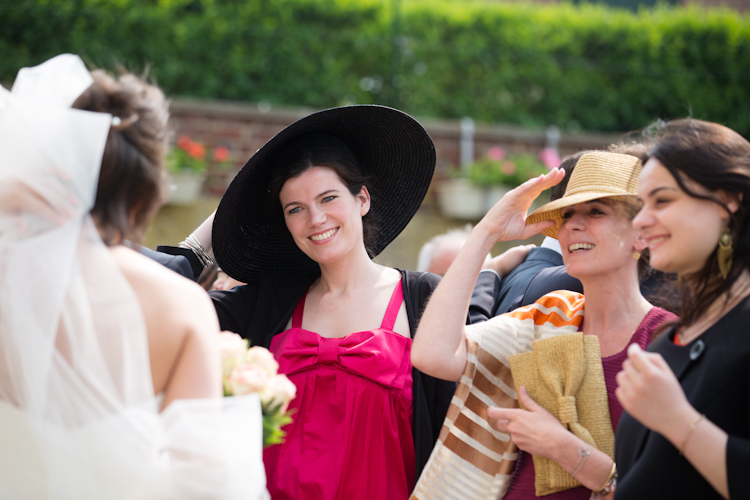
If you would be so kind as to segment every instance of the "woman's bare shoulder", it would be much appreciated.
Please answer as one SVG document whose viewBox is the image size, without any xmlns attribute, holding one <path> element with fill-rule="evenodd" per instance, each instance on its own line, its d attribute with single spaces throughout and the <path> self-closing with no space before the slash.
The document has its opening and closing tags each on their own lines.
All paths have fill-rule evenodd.
<svg viewBox="0 0 750 500">
<path fill-rule="evenodd" d="M 185 323 L 207 315 L 215 320 L 215 313 L 210 300 L 204 289 L 194 282 L 176 273 L 147 257 L 135 251 L 123 246 L 110 247 L 111 253 L 116 263 L 127 280 L 134 290 L 141 303 L 148 322 L 155 321 L 159 318 L 172 322 Z"/>
</svg>

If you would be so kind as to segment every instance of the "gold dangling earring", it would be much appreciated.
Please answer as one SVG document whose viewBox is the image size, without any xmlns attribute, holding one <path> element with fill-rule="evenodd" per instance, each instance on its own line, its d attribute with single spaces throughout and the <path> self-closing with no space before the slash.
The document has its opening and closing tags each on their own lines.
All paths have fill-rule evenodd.
<svg viewBox="0 0 750 500">
<path fill-rule="evenodd" d="M 719 269 L 723 279 L 726 279 L 732 266 L 732 253 L 733 253 L 731 232 L 728 227 L 724 229 L 719 241 L 717 253 Z"/>
<path fill-rule="evenodd" d="M 635 260 L 639 260 L 641 256 L 641 253 L 639 251 L 635 251 L 633 254 L 633 259 Z"/>
</svg>

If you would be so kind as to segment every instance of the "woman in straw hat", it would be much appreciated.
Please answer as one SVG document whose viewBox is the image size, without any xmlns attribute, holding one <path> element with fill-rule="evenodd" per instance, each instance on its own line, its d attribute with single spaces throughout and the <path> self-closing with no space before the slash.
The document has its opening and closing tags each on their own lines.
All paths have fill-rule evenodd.
<svg viewBox="0 0 750 500">
<path fill-rule="evenodd" d="M 614 397 L 614 378 L 631 343 L 647 347 L 654 329 L 672 314 L 648 304 L 639 291 L 639 265 L 644 245 L 630 223 L 637 210 L 636 191 L 641 162 L 635 156 L 593 151 L 579 158 L 563 197 L 526 216 L 532 201 L 545 189 L 560 182 L 564 173 L 556 169 L 509 192 L 475 227 L 466 246 L 435 291 L 422 318 L 412 352 L 414 366 L 431 375 L 460 382 L 439 443 L 415 491 L 415 498 L 449 498 L 452 485 L 463 480 L 462 495 L 473 498 L 517 498 L 546 495 L 552 498 L 589 498 L 592 493 L 606 498 L 614 480 L 613 433 L 623 409 Z M 568 273 L 582 281 L 586 298 L 572 292 L 553 292 L 531 305 L 476 325 L 464 326 L 470 294 L 481 265 L 481 257 L 498 241 L 527 238 L 539 232 L 559 239 Z M 529 395 L 551 392 L 553 404 L 545 409 Z M 539 360 L 510 357 L 533 350 Z M 548 345 L 559 338 L 567 344 Z M 496 422 L 496 429 L 486 421 L 488 416 Z M 525 409 L 515 408 L 517 398 Z M 516 467 L 516 450 L 522 450 Z M 534 382 L 539 375 L 544 382 Z"/>
<path fill-rule="evenodd" d="M 714 123 L 688 119 L 666 123 L 659 140 L 650 152 L 640 177 L 639 196 L 644 206 L 633 222 L 647 243 L 653 268 L 680 275 L 682 301 L 681 320 L 672 324 L 650 347 L 648 353 L 633 348 L 618 378 L 617 396 L 626 410 L 617 433 L 617 458 L 620 474 L 617 499 L 684 498 L 750 498 L 750 479 L 747 473 L 750 462 L 750 343 L 747 324 L 750 318 L 750 143 L 736 132 Z"/>
<path fill-rule="evenodd" d="M 430 183 L 436 156 L 430 137 L 416 121 L 400 111 L 380 106 L 354 106 L 320 111 L 290 125 L 264 145 L 243 167 L 225 194 L 212 221 L 211 217 L 185 241 L 189 258 L 206 257 L 212 245 L 219 265 L 227 274 L 248 285 L 211 293 L 223 329 L 239 333 L 253 344 L 269 346 L 281 368 L 296 385 L 298 394 L 291 406 L 294 421 L 286 429 L 286 441 L 264 451 L 269 491 L 274 499 L 407 498 L 430 453 L 455 388 L 455 383 L 432 378 L 412 369 L 410 358 L 411 340 L 420 311 L 437 282 L 436 276 L 392 269 L 371 261 L 404 229 L 420 205 Z"/>
</svg>

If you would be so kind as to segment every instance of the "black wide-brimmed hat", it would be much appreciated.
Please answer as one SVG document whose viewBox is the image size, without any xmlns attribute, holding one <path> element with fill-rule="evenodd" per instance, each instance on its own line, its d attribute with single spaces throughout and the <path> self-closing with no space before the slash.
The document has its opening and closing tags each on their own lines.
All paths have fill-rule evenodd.
<svg viewBox="0 0 750 500">
<path fill-rule="evenodd" d="M 319 111 L 297 121 L 282 130 L 254 154 L 239 172 L 225 193 L 216 212 L 212 235 L 214 254 L 222 270 L 235 279 L 245 282 L 254 282 L 260 273 L 271 272 L 314 274 L 319 273 L 319 266 L 298 248 L 286 226 L 279 205 L 271 199 L 269 187 L 277 157 L 296 139 L 313 134 L 323 134 L 335 137 L 349 148 L 364 172 L 371 180 L 367 186 L 373 196 L 370 211 L 378 222 L 378 233 L 368 248 L 374 256 L 380 253 L 406 226 L 421 204 L 433 176 L 436 157 L 433 142 L 425 130 L 415 119 L 396 109 L 373 105 L 356 105 Z"/>
</svg>

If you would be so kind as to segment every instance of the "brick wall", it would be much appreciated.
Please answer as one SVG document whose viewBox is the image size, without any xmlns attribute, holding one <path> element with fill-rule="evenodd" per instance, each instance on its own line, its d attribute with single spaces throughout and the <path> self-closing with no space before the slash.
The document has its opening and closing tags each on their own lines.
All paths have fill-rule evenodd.
<svg viewBox="0 0 750 500">
<path fill-rule="evenodd" d="M 224 173 L 212 170 L 207 186 L 208 193 L 221 195 L 234 175 L 249 157 L 268 140 L 290 123 L 316 110 L 305 108 L 263 109 L 262 105 L 234 102 L 185 99 L 173 99 L 170 109 L 175 136 L 185 134 L 212 147 L 223 145 L 231 150 L 235 166 Z M 528 130 L 517 126 L 477 124 L 475 133 L 474 150 L 475 156 L 482 156 L 490 146 L 499 146 L 512 153 L 528 152 L 536 154 L 545 146 L 545 135 L 543 131 Z M 436 147 L 437 161 L 435 179 L 446 178 L 450 168 L 460 163 L 460 126 L 458 120 L 443 120 L 417 118 L 432 137 Z M 616 134 L 581 133 L 573 135 L 562 134 L 559 146 L 561 156 L 585 149 L 602 148 L 618 140 L 620 136 Z"/>
</svg>

